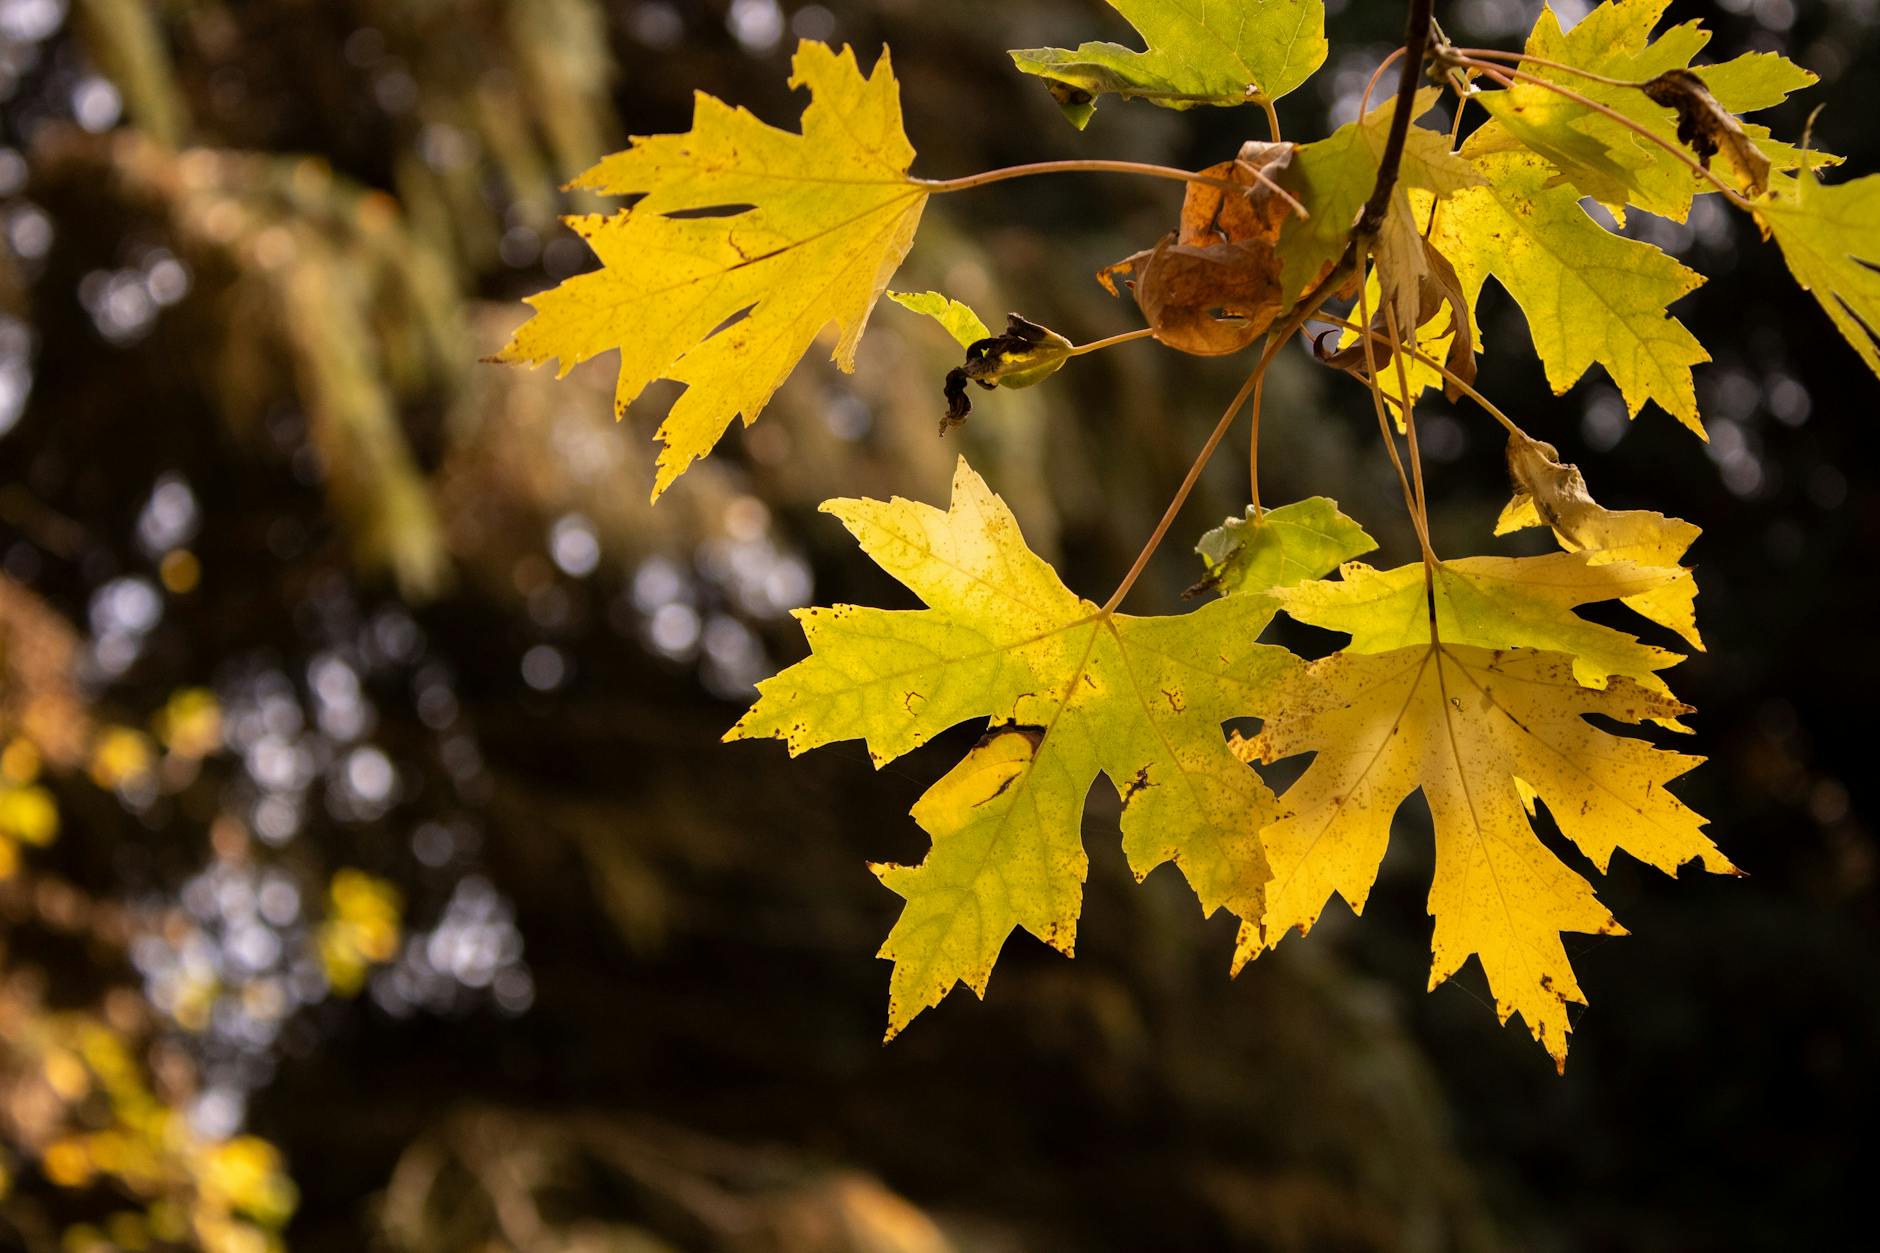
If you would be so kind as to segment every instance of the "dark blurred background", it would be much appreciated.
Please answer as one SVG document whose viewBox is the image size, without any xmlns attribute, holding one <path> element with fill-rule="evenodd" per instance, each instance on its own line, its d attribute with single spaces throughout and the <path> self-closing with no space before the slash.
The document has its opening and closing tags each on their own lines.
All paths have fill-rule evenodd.
<svg viewBox="0 0 1880 1253">
<path fill-rule="evenodd" d="M 1133 343 L 1079 362 L 1037 390 L 986 395 L 963 432 L 936 440 L 940 378 L 957 351 L 933 325 L 883 303 L 852 377 L 808 360 L 764 417 L 648 510 L 652 432 L 669 387 L 614 425 L 610 361 L 552 378 L 481 364 L 524 315 L 518 299 L 591 265 L 555 187 L 630 135 L 686 129 L 695 87 L 794 128 L 787 58 L 799 36 L 894 50 L 920 175 L 1087 154 L 1201 166 L 1266 133 L 1257 110 L 1176 112 L 1106 103 L 1080 136 L 1002 49 L 1128 34 L 1098 0 L 1011 5 L 980 0 L 0 0 L 0 1134 L 0 1248 L 397 1250 L 1728 1249 L 1856 1246 L 1856 1147 L 1871 1138 L 1880 998 L 1874 823 L 1876 382 L 1745 220 L 1706 197 L 1686 225 L 1632 222 L 1712 279 L 1675 309 L 1717 358 L 1698 373 L 1707 447 L 1656 409 L 1631 422 L 1601 373 L 1553 398 L 1510 300 L 1485 296 L 1483 389 L 1584 469 L 1599 500 L 1695 520 L 1705 652 L 1671 674 L 1710 761 L 1680 786 L 1748 879 L 1664 878 L 1621 859 L 1598 888 L 1634 938 L 1568 937 L 1588 998 L 1564 1079 L 1518 1025 L 1500 1029 L 1476 969 L 1427 995 L 1429 835 L 1413 801 L 1361 926 L 1342 908 L 1229 982 L 1232 922 L 1202 919 L 1173 870 L 1130 883 L 1104 787 L 1085 820 L 1092 867 L 1075 963 L 1015 935 L 982 1003 L 961 992 L 882 1048 L 887 966 L 872 955 L 899 906 L 863 865 L 924 852 L 906 807 L 974 735 L 965 729 L 875 774 L 858 744 L 787 762 L 779 745 L 717 743 L 761 678 L 803 650 L 787 610 L 814 601 L 907 602 L 814 505 L 832 494 L 943 499 L 953 457 L 968 453 L 1078 591 L 1106 591 L 1144 537 L 1244 368 Z M 1172 226 L 1178 188 L 1081 175 L 1003 185 L 933 203 L 899 287 L 939 287 L 989 316 L 1014 308 L 1083 342 L 1139 324 L 1089 276 Z M 1823 84 L 1765 120 L 1846 155 L 1852 172 L 1880 170 L 1875 0 L 1678 2 L 1667 20 L 1706 19 L 1715 59 L 1778 48 L 1823 73 Z M 1266 390 L 1265 499 L 1331 493 L 1382 540 L 1387 565 L 1415 556 L 1364 392 L 1294 352 Z M 1520 551 L 1488 534 L 1506 492 L 1497 428 L 1474 410 L 1420 409 L 1441 552 Z M 1333 2 L 1325 69 L 1279 108 L 1289 138 L 1311 139 L 1342 119 L 1403 21 L 1398 4 Z M 1177 612 L 1199 532 L 1245 505 L 1245 428 L 1218 457 L 1130 607 Z M 1439 4 L 1451 36 L 1516 47 L 1539 10 L 1528 0 Z"/>
</svg>

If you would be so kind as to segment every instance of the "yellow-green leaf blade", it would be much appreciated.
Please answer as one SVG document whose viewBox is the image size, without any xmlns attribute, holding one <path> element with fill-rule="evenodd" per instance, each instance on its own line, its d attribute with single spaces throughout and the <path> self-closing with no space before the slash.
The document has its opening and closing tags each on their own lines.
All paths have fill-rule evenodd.
<svg viewBox="0 0 1880 1253">
<path fill-rule="evenodd" d="M 1668 0 L 1608 0 L 1563 34 L 1554 12 L 1543 8 L 1524 50 L 1532 56 L 1622 81 L 1606 84 L 1535 61 L 1523 64 L 1524 73 L 1571 90 L 1591 105 L 1567 98 L 1536 82 L 1517 82 L 1505 90 L 1481 92 L 1475 97 L 1496 120 L 1473 136 L 1467 148 L 1478 155 L 1519 144 L 1550 161 L 1577 189 L 1621 213 L 1627 203 L 1681 222 L 1687 217 L 1693 195 L 1714 189 L 1692 169 L 1672 112 L 1630 85 L 1687 68 L 1711 37 L 1697 22 L 1687 22 L 1651 36 Z M 1696 72 L 1722 109 L 1733 114 L 1769 107 L 1816 81 L 1815 76 L 1774 53 L 1751 53 L 1717 66 L 1697 67 Z M 1750 137 L 1780 169 L 1800 155 L 1767 141 L 1767 131 L 1755 127 Z M 1647 140 L 1631 127 L 1643 128 L 1662 142 Z"/>
<path fill-rule="evenodd" d="M 1604 687 L 1611 676 L 1625 676 L 1664 696 L 1669 692 L 1655 673 L 1682 660 L 1678 654 L 1642 643 L 1632 636 L 1575 615 L 1575 606 L 1648 593 L 1677 580 L 1680 570 L 1621 562 L 1596 563 L 1584 553 L 1556 553 L 1532 557 L 1473 557 L 1440 562 L 1429 576 L 1421 563 L 1381 571 L 1358 563 L 1345 566 L 1340 580 L 1305 583 L 1273 593 L 1287 614 L 1303 622 L 1351 635 L 1348 652 L 1374 654 L 1431 643 L 1430 604 L 1433 596 L 1437 637 L 1441 643 L 1493 649 L 1542 649 L 1571 655 L 1577 680 L 1590 687 Z"/>
<path fill-rule="evenodd" d="M 1428 908 L 1433 916 L 1431 987 L 1455 973 L 1471 954 L 1481 961 L 1502 1020 L 1517 1011 L 1558 1064 L 1565 1066 L 1568 1003 L 1585 1003 L 1559 937 L 1565 931 L 1624 934 L 1584 880 L 1547 850 L 1529 826 L 1528 797 L 1544 801 L 1564 834 L 1603 871 L 1617 848 L 1668 872 L 1693 859 L 1715 873 L 1735 870 L 1702 832 L 1703 820 L 1665 789 L 1700 760 L 1598 729 L 1585 720 L 1590 713 L 1629 723 L 1684 713 L 1678 702 L 1617 678 L 1601 691 L 1578 684 L 1567 656 L 1525 650 L 1507 653 L 1443 644 L 1370 655 L 1343 652 L 1315 663 L 1291 682 L 1250 750 L 1267 762 L 1310 751 L 1316 758 L 1280 802 L 1284 816 L 1264 833 L 1274 874 L 1267 891 L 1266 943 L 1276 943 L 1290 928 L 1309 929 L 1333 891 L 1361 909 L 1388 841 L 1390 817 L 1412 790 L 1421 790 L 1430 804 L 1438 851 Z"/>
<path fill-rule="evenodd" d="M 903 897 L 907 904 L 877 955 L 893 962 L 886 1038 L 891 1039 L 921 1012 L 939 1003 L 956 983 L 964 983 L 982 997 L 996 959 L 1012 929 L 1022 926 L 1067 955 L 1073 951 L 1087 861 L 1076 824 L 1063 816 L 1080 813 L 1091 780 L 1057 748 L 1046 746 L 1039 728 L 994 730 L 919 800 L 912 814 L 934 840 L 929 854 L 918 866 L 878 865 L 872 867 L 884 885 Z"/>
<path fill-rule="evenodd" d="M 1354 521 L 1339 511 L 1336 502 L 1326 497 L 1312 497 L 1261 512 L 1249 505 L 1243 518 L 1230 517 L 1204 535 L 1195 549 L 1206 567 L 1202 584 L 1226 595 L 1257 594 L 1322 577 L 1345 562 L 1375 549 L 1377 543 Z"/>
<path fill-rule="evenodd" d="M 1870 369 L 1880 376 L 1880 344 L 1875 337 L 1880 328 L 1880 225 L 1880 175 L 1871 175 L 1842 184 L 1820 185 L 1808 176 L 1777 176 L 1766 195 L 1754 203 L 1757 217 L 1777 242 L 1790 271 L 1802 288 L 1813 293 L 1832 321 Z"/>
<path fill-rule="evenodd" d="M 1677 569 L 1677 577 L 1662 586 L 1624 596 L 1621 603 L 1678 634 L 1695 649 L 1704 650 L 1695 615 L 1696 582 L 1691 571 L 1679 564 L 1702 531 L 1696 525 L 1649 510 L 1607 510 L 1594 501 L 1577 466 L 1560 462 L 1555 447 L 1513 431 L 1508 441 L 1508 465 L 1515 492 L 1494 526 L 1496 536 L 1530 526 L 1549 525 L 1563 550 L 1583 553 L 1594 563 L 1625 561 L 1644 566 Z"/>
<path fill-rule="evenodd" d="M 1043 48 L 1013 50 L 1010 54 L 1019 71 L 1045 79 L 1073 124 L 1082 129 L 1101 94 L 1143 99 L 1165 107 L 1183 109 L 1203 105 L 1230 106 L 1281 98 L 1303 83 L 1324 61 L 1327 50 L 1323 29 L 1323 0 L 1109 0 L 1146 42 L 1142 52 L 1111 42 L 1085 42 L 1075 49 Z"/>
<path fill-rule="evenodd" d="M 844 606 L 802 613 L 812 655 L 760 685 L 760 699 L 725 738 L 781 737 L 794 752 L 839 739 L 864 738 L 878 766 L 963 720 L 988 718 L 992 732 L 914 808 L 934 847 L 919 866 L 877 867 L 882 880 L 908 902 L 882 953 L 897 963 L 891 983 L 890 1035 L 960 982 L 981 991 L 1004 938 L 1017 926 L 1069 951 L 1084 873 L 1081 834 L 1085 796 L 1099 774 L 1107 775 L 1123 800 L 1123 844 L 1138 877 L 1173 859 L 1192 883 L 1206 913 L 1225 905 L 1252 928 L 1261 914 L 1267 862 L 1257 832 L 1271 815 L 1271 792 L 1225 744 L 1223 722 L 1259 713 L 1266 692 L 1297 665 L 1288 653 L 1254 642 L 1275 612 L 1271 600 L 1231 597 L 1177 618 L 1134 618 L 1110 615 L 1071 593 L 1024 543 L 1009 509 L 962 460 L 946 510 L 904 500 L 841 500 L 827 504 L 878 563 L 921 597 L 926 609 L 893 611 Z"/>
<path fill-rule="evenodd" d="M 1553 169 L 1535 155 L 1509 152 L 1478 158 L 1489 185 L 1464 191 L 1439 206 L 1431 242 L 1450 260 L 1473 304 L 1486 278 L 1493 275 L 1521 306 L 1552 389 L 1563 394 L 1596 362 L 1608 370 L 1634 417 L 1647 401 L 1654 401 L 1701 437 L 1691 366 L 1710 360 L 1708 352 L 1666 308 L 1702 283 L 1702 277 L 1650 245 L 1612 234 L 1586 214 L 1572 188 L 1553 184 Z"/>
</svg>

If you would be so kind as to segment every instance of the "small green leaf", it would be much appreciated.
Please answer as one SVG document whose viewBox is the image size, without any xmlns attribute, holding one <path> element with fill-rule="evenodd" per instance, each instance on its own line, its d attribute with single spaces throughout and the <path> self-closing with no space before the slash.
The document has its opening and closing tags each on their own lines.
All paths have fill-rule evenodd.
<svg viewBox="0 0 1880 1253">
<path fill-rule="evenodd" d="M 1282 289 L 1290 298 L 1303 293 L 1346 248 L 1354 221 L 1373 190 L 1395 108 L 1394 99 L 1342 127 L 1323 140 L 1300 146 L 1279 181 L 1308 207 L 1310 218 L 1288 218 L 1281 235 Z M 1402 152 L 1398 183 L 1387 211 L 1390 218 L 1381 247 L 1395 247 L 1397 240 L 1422 236 L 1422 220 L 1412 221 L 1408 194 L 1412 189 L 1445 198 L 1484 181 L 1471 162 L 1450 151 L 1447 135 L 1426 127 L 1412 125 Z M 1429 112 L 1440 95 L 1434 88 L 1418 92 L 1412 110 L 1413 119 Z"/>
<path fill-rule="evenodd" d="M 896 303 L 914 312 L 932 317 L 964 348 L 992 335 L 984 323 L 969 306 L 934 291 L 919 293 L 888 291 L 887 296 Z"/>
<path fill-rule="evenodd" d="M 1111 42 L 1085 42 L 1075 49 L 1043 48 L 1013 50 L 1010 54 L 1018 70 L 1044 79 L 1068 120 L 1081 131 L 1094 111 L 1096 98 L 1104 94 L 1143 99 L 1166 108 L 1185 109 L 1201 105 L 1232 106 L 1281 98 L 1304 82 L 1326 59 L 1323 0 L 1240 0 L 1235 4 L 1204 0 L 1109 0 L 1111 4 L 1143 38 L 1147 46 L 1142 52 Z"/>
<path fill-rule="evenodd" d="M 1244 518 L 1231 517 L 1202 537 L 1195 550 L 1203 559 L 1207 574 L 1195 590 L 1216 589 L 1224 595 L 1260 594 L 1322 577 L 1348 560 L 1376 549 L 1376 542 L 1357 523 L 1339 511 L 1335 501 L 1319 495 L 1259 513 L 1249 505 Z"/>
</svg>

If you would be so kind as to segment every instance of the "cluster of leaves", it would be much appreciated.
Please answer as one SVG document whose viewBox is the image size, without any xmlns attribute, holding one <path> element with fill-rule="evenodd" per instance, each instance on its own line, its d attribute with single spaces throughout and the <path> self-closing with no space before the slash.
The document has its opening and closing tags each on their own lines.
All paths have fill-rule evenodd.
<svg viewBox="0 0 1880 1253">
<path fill-rule="evenodd" d="M 1579 472 L 1475 391 L 1476 301 L 1492 276 L 1520 305 L 1551 387 L 1563 392 L 1598 364 L 1636 415 L 1650 401 L 1702 437 L 1691 372 L 1708 354 L 1667 308 L 1703 279 L 1651 245 L 1613 232 L 1582 204 L 1684 220 L 1697 196 L 1718 196 L 1752 216 L 1868 364 L 1880 373 L 1879 176 L 1821 184 L 1833 156 L 1782 142 L 1740 115 L 1776 105 L 1815 77 L 1775 53 L 1694 65 L 1709 35 L 1691 21 L 1654 34 L 1669 0 L 1608 0 L 1568 32 L 1545 10 L 1521 53 L 1456 49 L 1415 3 L 1402 64 L 1393 96 L 1316 143 L 1283 142 L 1272 106 L 1326 58 L 1321 0 L 1256 0 L 1195 7 L 1166 0 L 1111 0 L 1147 43 L 1014 51 L 1081 129 L 1104 94 L 1175 108 L 1260 104 L 1274 133 L 1198 173 L 1095 160 L 1048 163 L 944 181 L 915 178 L 888 54 L 865 76 L 851 51 L 803 42 L 790 81 L 812 93 L 797 134 L 700 95 L 691 132 L 637 139 L 574 185 L 638 201 L 616 213 L 571 219 L 603 266 L 542 294 L 501 360 L 572 365 L 617 349 L 621 414 L 658 377 L 687 385 L 659 430 L 658 496 L 741 415 L 748 425 L 819 335 L 834 326 L 836 364 L 849 370 L 869 315 L 910 246 L 927 198 L 1031 173 L 1108 171 L 1184 179 L 1188 189 L 1176 230 L 1098 276 L 1129 281 L 1146 325 L 1132 335 L 1205 356 L 1266 347 L 1134 568 L 1103 604 L 1077 595 L 1025 543 L 1007 506 L 962 459 L 948 506 L 842 499 L 824 505 L 926 608 L 900 612 L 845 605 L 801 613 L 811 656 L 771 679 L 727 738 L 779 737 L 791 752 L 861 738 L 879 766 L 960 723 L 986 719 L 987 733 L 913 808 L 933 847 L 920 865 L 874 867 L 907 906 L 880 953 L 893 961 L 888 1035 L 962 983 L 982 994 L 1004 940 L 1018 926 L 1070 953 L 1086 874 L 1081 812 L 1099 773 L 1120 796 L 1122 845 L 1137 877 L 1174 861 L 1209 914 L 1223 907 L 1241 921 L 1234 968 L 1315 922 L 1334 893 L 1361 912 L 1401 804 L 1421 790 L 1436 830 L 1432 987 L 1476 956 L 1496 999 L 1564 1066 L 1571 1003 L 1584 1003 L 1561 934 L 1623 932 L 1588 884 L 1535 834 L 1538 809 L 1603 873 L 1618 849 L 1674 875 L 1685 863 L 1735 873 L 1668 785 L 1700 760 L 1606 728 L 1647 723 L 1681 733 L 1686 712 L 1660 675 L 1682 655 L 1578 615 L 1577 607 L 1614 600 L 1698 650 L 1688 522 L 1597 505 Z M 1354 561 L 1375 544 L 1328 499 L 1249 510 L 1201 539 L 1209 604 L 1171 617 L 1117 612 L 1208 456 L 1247 400 L 1274 354 L 1316 317 L 1332 329 L 1310 341 L 1322 362 L 1367 386 L 1422 544 L 1422 561 L 1387 571 Z M 1507 428 L 1513 497 L 1494 531 L 1545 525 L 1561 548 L 1548 556 L 1439 558 L 1431 549 L 1416 440 L 1415 403 L 1429 390 L 1470 399 Z M 966 350 L 941 428 L 966 416 L 965 385 L 1031 386 L 1089 350 L 1015 315 L 999 337 L 968 307 L 932 292 L 893 298 L 937 320 Z M 1310 662 L 1258 639 L 1278 613 L 1351 637 L 1340 651 Z M 1314 760 L 1277 798 L 1254 766 L 1309 752 Z M 1454 100 L 1448 129 L 1420 124 L 1447 92 Z M 1261 720 L 1249 740 L 1223 731 L 1233 719 Z"/>
</svg>

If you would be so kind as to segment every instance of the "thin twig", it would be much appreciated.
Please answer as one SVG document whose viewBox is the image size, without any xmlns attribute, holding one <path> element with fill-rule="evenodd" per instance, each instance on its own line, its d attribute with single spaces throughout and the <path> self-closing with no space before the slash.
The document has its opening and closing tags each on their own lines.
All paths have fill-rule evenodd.
<svg viewBox="0 0 1880 1253">
<path fill-rule="evenodd" d="M 1155 328 L 1143 327 L 1131 331 L 1122 333 L 1073 347 L 1066 353 L 1066 357 L 1075 357 L 1098 351 L 1112 346 L 1152 336 Z"/>
<path fill-rule="evenodd" d="M 911 180 L 933 194 L 961 191 L 1010 180 L 1048 174 L 1085 172 L 1126 174 L 1206 185 L 1244 194 L 1249 190 L 1245 185 L 1212 176 L 1168 166 L 1121 160 L 1072 159 L 1022 164 L 948 180 Z"/>
<path fill-rule="evenodd" d="M 1474 401 L 1511 433 L 1531 438 L 1501 410 L 1468 382 L 1448 369 L 1443 363 L 1413 347 L 1401 346 L 1403 352 L 1435 370 L 1448 382 Z M 1361 332 L 1362 328 L 1348 320 L 1320 313 L 1319 319 L 1353 332 Z M 1367 333 L 1378 342 L 1387 342 L 1382 333 L 1372 330 Z"/>
<path fill-rule="evenodd" d="M 1414 106 L 1416 90 L 1421 79 L 1431 33 L 1434 0 L 1412 0 L 1403 42 L 1404 54 L 1391 124 L 1372 194 L 1359 215 L 1357 231 L 1367 237 L 1374 235 L 1383 222 L 1397 178 Z"/>
<path fill-rule="evenodd" d="M 1371 395 L 1380 432 L 1400 482 L 1409 514 L 1427 563 L 1435 560 L 1417 505 L 1415 493 L 1396 446 L 1389 420 L 1386 415 L 1383 393 L 1377 381 L 1376 363 L 1371 335 L 1361 336 L 1366 360 L 1368 389 Z M 1371 317 L 1367 285 L 1360 284 L 1359 303 L 1363 324 L 1369 326 Z"/>
</svg>

